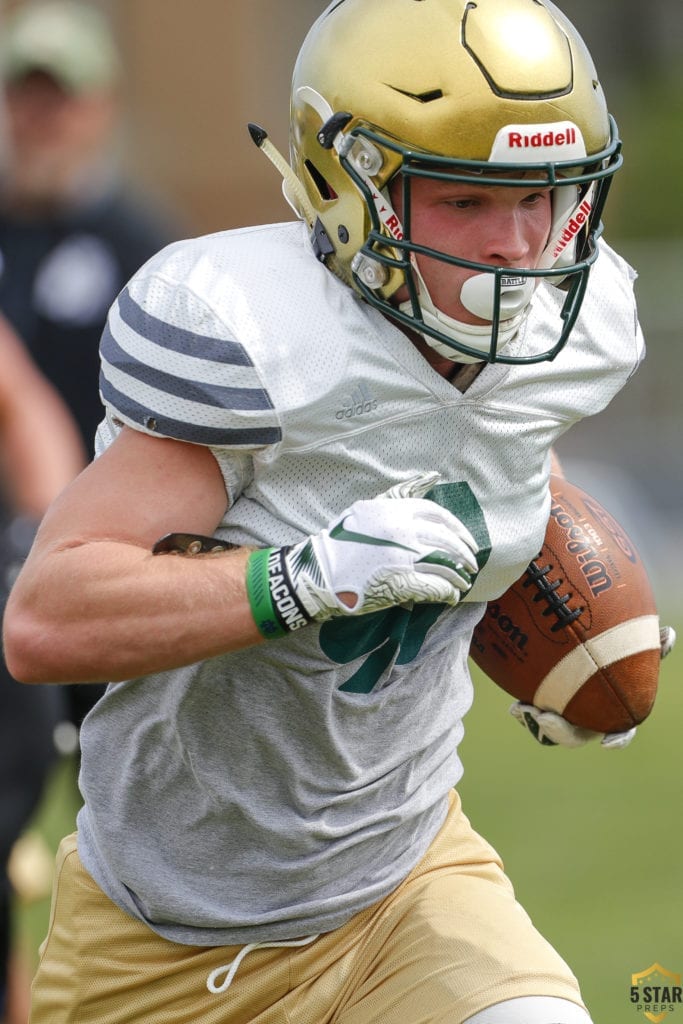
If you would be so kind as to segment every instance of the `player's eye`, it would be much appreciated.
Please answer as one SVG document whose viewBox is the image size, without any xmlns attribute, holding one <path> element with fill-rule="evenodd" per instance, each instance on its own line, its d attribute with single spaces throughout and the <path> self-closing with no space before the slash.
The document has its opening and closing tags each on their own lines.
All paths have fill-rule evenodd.
<svg viewBox="0 0 683 1024">
<path fill-rule="evenodd" d="M 546 202 L 549 196 L 548 190 L 543 192 L 537 192 L 531 193 L 524 197 L 523 201 L 525 205 L 532 206 L 540 205 Z"/>
<path fill-rule="evenodd" d="M 457 198 L 448 200 L 448 205 L 456 209 L 465 210 L 474 207 L 478 205 L 478 200 L 471 198 Z"/>
</svg>

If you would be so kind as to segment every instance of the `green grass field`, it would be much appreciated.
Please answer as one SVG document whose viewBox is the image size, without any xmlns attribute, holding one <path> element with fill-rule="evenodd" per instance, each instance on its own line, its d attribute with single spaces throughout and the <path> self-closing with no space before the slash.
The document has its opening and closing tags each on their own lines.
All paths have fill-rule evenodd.
<svg viewBox="0 0 683 1024">
<path fill-rule="evenodd" d="M 679 624 L 679 646 L 664 664 L 657 706 L 631 746 L 623 751 L 604 751 L 596 745 L 573 751 L 539 747 L 506 712 L 511 700 L 480 674 L 475 675 L 477 695 L 462 749 L 466 772 L 460 789 L 465 809 L 476 828 L 494 844 L 503 858 L 519 898 L 542 932 L 560 950 L 580 979 L 596 1024 L 637 1024 L 646 1018 L 629 1003 L 630 977 L 657 962 L 668 971 L 683 973 L 683 776 L 680 765 L 681 721 L 683 717 L 683 630 Z M 61 835 L 73 829 L 76 808 L 71 766 L 65 762 L 53 777 L 34 827 L 54 850 Z M 19 939 L 34 959 L 46 928 L 50 900 L 45 898 L 19 909 Z M 682 1008 L 672 1015 L 672 1024 L 683 1017 Z"/>
<path fill-rule="evenodd" d="M 462 751 L 466 775 L 459 789 L 472 824 L 498 848 L 520 900 L 544 935 L 558 948 L 578 976 L 596 1024 L 624 1024 L 646 1020 L 628 1000 L 632 974 L 644 971 L 656 962 L 669 971 L 683 974 L 683 779 L 680 752 L 683 711 L 683 646 L 682 642 L 663 665 L 657 706 L 627 750 L 607 751 L 595 745 L 573 751 L 538 747 L 506 713 L 511 701 L 483 676 L 476 676 L 478 692 Z M 683 1018 L 683 1006 L 672 1017 L 672 1022 Z"/>
</svg>

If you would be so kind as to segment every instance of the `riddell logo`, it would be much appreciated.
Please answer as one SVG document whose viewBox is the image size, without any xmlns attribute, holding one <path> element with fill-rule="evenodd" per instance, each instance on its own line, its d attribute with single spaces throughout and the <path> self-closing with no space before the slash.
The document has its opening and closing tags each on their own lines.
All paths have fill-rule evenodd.
<svg viewBox="0 0 683 1024">
<path fill-rule="evenodd" d="M 390 206 L 386 205 L 382 197 L 376 192 L 372 192 L 372 198 L 380 217 L 385 227 L 394 239 L 399 241 L 403 240 L 404 234 L 400 220 Z"/>
<path fill-rule="evenodd" d="M 576 128 L 569 127 L 565 130 L 558 132 L 551 130 L 544 133 L 539 131 L 529 135 L 516 131 L 510 131 L 508 135 L 508 144 L 511 149 L 518 148 L 523 149 L 574 145 L 577 141 Z"/>
<path fill-rule="evenodd" d="M 575 238 L 587 222 L 592 208 L 591 202 L 586 198 L 581 204 L 576 212 L 566 225 L 553 250 L 553 258 L 557 259 L 566 248 Z"/>
</svg>

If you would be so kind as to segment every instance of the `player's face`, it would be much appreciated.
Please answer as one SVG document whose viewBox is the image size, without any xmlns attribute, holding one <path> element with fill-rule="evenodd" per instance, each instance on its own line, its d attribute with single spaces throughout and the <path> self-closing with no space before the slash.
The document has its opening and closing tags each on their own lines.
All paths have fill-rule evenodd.
<svg viewBox="0 0 683 1024">
<path fill-rule="evenodd" d="M 551 224 L 551 208 L 550 189 L 529 188 L 468 183 L 455 183 L 415 178 L 411 185 L 411 213 L 410 236 L 413 241 L 453 256 L 488 265 L 515 268 L 535 269 L 548 240 Z M 477 272 L 419 254 L 417 261 L 420 272 L 435 305 L 448 316 L 469 324 L 480 325 L 487 323 L 468 311 L 459 299 L 462 283 Z M 399 218 L 403 217 L 401 182 L 395 179 L 391 187 L 391 199 Z M 407 288 L 402 288 L 395 294 L 397 303 L 408 298 Z"/>
</svg>

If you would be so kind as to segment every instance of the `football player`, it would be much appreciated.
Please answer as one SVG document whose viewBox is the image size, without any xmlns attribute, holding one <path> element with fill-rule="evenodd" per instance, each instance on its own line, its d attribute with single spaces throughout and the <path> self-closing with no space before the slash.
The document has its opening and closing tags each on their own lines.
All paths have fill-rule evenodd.
<svg viewBox="0 0 683 1024">
<path fill-rule="evenodd" d="M 496 852 L 472 830 L 460 806 L 458 746 L 473 692 L 467 664 L 472 631 L 486 604 L 518 578 L 542 542 L 547 520 L 552 445 L 575 421 L 602 410 L 634 372 L 644 353 L 632 292 L 634 272 L 600 237 L 604 198 L 621 161 L 619 138 L 587 49 L 566 17 L 548 0 L 334 0 L 314 24 L 300 51 L 292 82 L 290 164 L 275 150 L 263 129 L 251 125 L 252 138 L 279 168 L 297 219 L 173 244 L 137 272 L 112 309 L 102 341 L 101 391 L 107 412 L 98 433 L 98 457 L 48 515 L 10 601 L 5 640 L 11 668 L 22 681 L 106 679 L 111 684 L 82 727 L 82 807 L 77 833 L 61 845 L 52 925 L 34 988 L 33 1024 L 210 1021 L 497 1024 L 590 1024 L 577 981 L 517 903 Z"/>
</svg>

